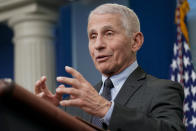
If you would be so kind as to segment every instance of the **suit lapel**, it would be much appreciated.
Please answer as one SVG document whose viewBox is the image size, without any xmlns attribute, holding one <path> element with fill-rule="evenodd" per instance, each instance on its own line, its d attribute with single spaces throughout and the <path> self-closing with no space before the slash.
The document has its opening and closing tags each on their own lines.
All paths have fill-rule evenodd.
<svg viewBox="0 0 196 131">
<path fill-rule="evenodd" d="M 142 67 L 137 67 L 135 71 L 129 75 L 129 76 L 123 85 L 116 98 L 115 97 L 115 102 L 116 102 L 122 105 L 126 104 L 126 103 L 131 96 L 133 96 L 133 95 L 142 85 L 146 76 L 146 73 L 140 68 Z"/>
</svg>

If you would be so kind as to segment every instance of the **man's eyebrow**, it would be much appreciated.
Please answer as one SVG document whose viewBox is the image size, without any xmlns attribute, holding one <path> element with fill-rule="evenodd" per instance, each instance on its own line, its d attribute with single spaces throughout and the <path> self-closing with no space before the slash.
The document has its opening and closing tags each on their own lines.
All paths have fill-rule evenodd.
<svg viewBox="0 0 196 131">
<path fill-rule="evenodd" d="M 109 25 L 105 26 L 101 29 L 105 30 L 109 30 L 113 29 L 113 26 L 112 25 Z"/>
<path fill-rule="evenodd" d="M 106 30 L 112 30 L 113 28 L 113 26 L 111 25 L 105 25 L 107 26 L 103 26 L 101 30 L 105 31 Z M 88 33 L 89 34 L 95 33 L 97 31 L 95 29 L 91 29 Z"/>
<path fill-rule="evenodd" d="M 97 32 L 93 29 L 92 29 L 87 33 L 90 34 Z"/>
</svg>

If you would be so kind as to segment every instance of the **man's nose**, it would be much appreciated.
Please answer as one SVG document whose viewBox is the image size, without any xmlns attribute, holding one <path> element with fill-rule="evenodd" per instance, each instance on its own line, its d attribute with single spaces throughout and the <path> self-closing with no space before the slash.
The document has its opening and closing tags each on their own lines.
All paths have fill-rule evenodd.
<svg viewBox="0 0 196 131">
<path fill-rule="evenodd" d="M 106 44 L 103 38 L 104 37 L 98 36 L 96 41 L 95 44 L 95 49 L 100 50 L 105 48 Z"/>
</svg>

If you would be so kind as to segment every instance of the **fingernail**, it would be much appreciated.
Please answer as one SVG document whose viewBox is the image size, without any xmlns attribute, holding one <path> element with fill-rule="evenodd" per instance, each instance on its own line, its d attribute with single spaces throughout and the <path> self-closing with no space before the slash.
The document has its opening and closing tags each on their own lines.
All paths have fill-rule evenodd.
<svg viewBox="0 0 196 131">
<path fill-rule="evenodd" d="M 41 79 L 44 80 L 45 78 L 45 76 L 42 76 Z"/>
<path fill-rule="evenodd" d="M 61 86 L 60 84 L 58 88 L 65 88 L 65 87 L 62 83 Z"/>
<path fill-rule="evenodd" d="M 60 101 L 60 105 L 63 105 L 63 103 L 64 102 Z"/>
<path fill-rule="evenodd" d="M 66 66 L 65 67 L 66 70 L 71 68 L 72 67 Z"/>
<path fill-rule="evenodd" d="M 57 77 L 57 79 L 56 77 L 57 81 L 62 80 L 62 77 Z"/>
<path fill-rule="evenodd" d="M 60 88 L 58 88 L 57 87 L 56 92 L 59 92 L 60 90 Z"/>
</svg>

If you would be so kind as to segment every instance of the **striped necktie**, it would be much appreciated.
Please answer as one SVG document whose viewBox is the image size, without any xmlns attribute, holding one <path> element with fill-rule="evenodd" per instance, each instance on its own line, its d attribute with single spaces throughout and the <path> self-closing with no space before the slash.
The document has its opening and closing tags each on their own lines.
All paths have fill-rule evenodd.
<svg viewBox="0 0 196 131">
<path fill-rule="evenodd" d="M 101 95 L 102 96 L 109 101 L 111 101 L 111 89 L 114 87 L 112 82 L 110 78 L 107 78 L 104 83 L 104 86 L 103 91 Z M 102 121 L 104 120 L 98 117 L 94 116 L 93 116 L 92 120 L 92 124 L 93 124 L 101 128 L 107 128 L 107 125 Z"/>
</svg>

